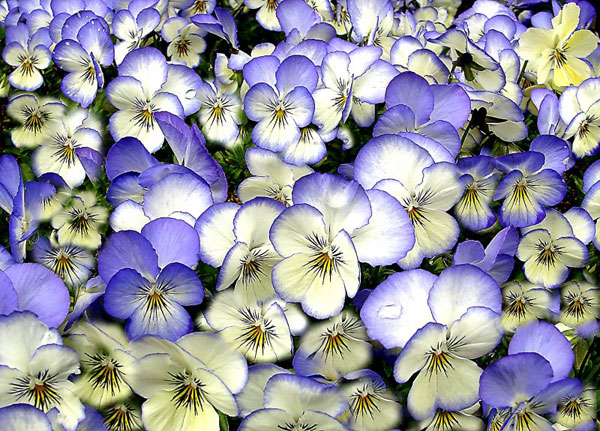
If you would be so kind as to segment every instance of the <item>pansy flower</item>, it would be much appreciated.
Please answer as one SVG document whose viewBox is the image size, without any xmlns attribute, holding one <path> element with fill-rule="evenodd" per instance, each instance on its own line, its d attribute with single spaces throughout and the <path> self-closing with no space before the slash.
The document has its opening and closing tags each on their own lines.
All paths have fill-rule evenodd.
<svg viewBox="0 0 600 431">
<path fill-rule="evenodd" d="M 246 165 L 252 176 L 243 180 L 238 187 L 237 193 L 242 202 L 246 202 L 256 197 L 266 197 L 274 199 L 288 206 L 292 206 L 292 191 L 295 181 L 311 173 L 312 169 L 307 166 L 298 166 L 284 162 L 277 154 L 270 151 L 259 148 L 249 148 L 246 152 L 245 157 Z"/>
<path fill-rule="evenodd" d="M 138 138 L 151 153 L 157 151 L 162 145 L 164 141 L 164 136 L 154 119 L 154 114 L 159 111 L 166 111 L 181 117 L 185 114 L 180 99 L 175 95 L 161 89 L 167 81 L 168 75 L 168 66 L 165 58 L 156 48 L 146 47 L 137 49 L 129 53 L 118 67 L 119 76 L 112 80 L 107 87 L 106 94 L 108 100 L 119 110 L 110 117 L 110 131 L 113 138 L 117 141 L 127 136 Z M 147 72 L 152 69 L 152 73 Z"/>
<path fill-rule="evenodd" d="M 107 285 L 104 301 L 105 310 L 113 316 L 122 319 L 128 319 L 127 332 L 132 339 L 151 334 L 174 340 L 193 330 L 193 322 L 184 306 L 201 304 L 204 294 L 202 284 L 193 269 L 197 265 L 199 248 L 198 237 L 194 229 L 181 220 L 166 218 L 159 218 L 145 225 L 140 233 L 133 231 L 121 231 L 110 236 L 98 256 L 98 268 L 100 275 Z"/>
<path fill-rule="evenodd" d="M 586 245 L 578 239 L 573 232 L 573 228 L 565 216 L 555 210 L 547 209 L 545 218 L 539 223 L 523 229 L 524 234 L 518 247 L 516 256 L 524 263 L 524 274 L 530 282 L 542 285 L 549 288 L 555 287 L 564 282 L 569 274 L 569 268 L 575 268 L 584 266 L 588 259 L 589 255 Z M 594 225 L 588 227 L 592 230 Z"/>
<path fill-rule="evenodd" d="M 368 339 L 364 325 L 357 316 L 349 312 L 343 312 L 327 321 L 313 326 L 305 333 L 300 341 L 300 345 L 294 357 L 293 364 L 296 374 L 304 376 L 313 376 L 318 375 L 330 381 L 335 381 L 348 374 L 366 367 L 372 359 L 372 346 L 368 343 Z"/>
<path fill-rule="evenodd" d="M 588 65 L 583 59 L 593 52 L 598 44 L 598 37 L 589 30 L 576 30 L 579 22 L 580 8 L 576 3 L 567 3 L 551 22 L 551 28 L 529 28 L 522 36 L 519 42 L 518 53 L 526 60 L 530 62 L 529 68 L 536 73 L 537 82 L 541 84 L 550 83 L 557 87 L 563 87 L 571 85 L 579 85 L 585 79 L 590 77 L 591 71 Z"/>
<path fill-rule="evenodd" d="M 313 317 L 324 318 L 337 314 L 342 308 L 346 297 L 355 297 L 360 281 L 359 261 L 390 264 L 405 255 L 414 243 L 407 214 L 387 193 L 373 198 L 355 181 L 351 181 L 335 175 L 315 173 L 302 178 L 294 186 L 293 195 L 294 205 L 284 210 L 271 226 L 270 237 L 275 249 L 284 259 L 274 267 L 272 279 L 275 290 L 284 300 L 291 302 L 301 302 L 305 312 Z M 385 255 L 379 248 L 382 239 L 389 240 Z M 372 219 L 374 207 L 383 214 Z M 371 199 L 383 199 L 373 206 Z M 360 228 L 365 229 L 363 237 Z"/>
<path fill-rule="evenodd" d="M 329 431 L 342 431 L 347 428 L 334 418 L 345 410 L 347 406 L 345 397 L 338 388 L 321 384 L 310 378 L 297 376 L 290 374 L 275 374 L 267 383 L 264 392 L 264 408 L 258 410 L 247 416 L 239 427 L 239 431 L 263 431 L 266 423 L 274 429 L 325 429 Z"/>
<path fill-rule="evenodd" d="M 216 294 L 204 315 L 208 324 L 241 352 L 251 362 L 278 362 L 291 357 L 293 346 L 290 330 L 284 311 L 274 299 L 259 302 L 233 290 L 229 290 Z"/>
<path fill-rule="evenodd" d="M 474 156 L 476 157 L 463 158 L 459 159 L 457 164 L 463 175 L 466 181 L 464 194 L 454 208 L 454 212 L 460 223 L 470 230 L 477 231 L 489 228 L 496 222 L 496 216 L 491 207 L 495 190 L 501 176 L 495 169 L 492 159 L 486 156 Z"/>
<path fill-rule="evenodd" d="M 502 285 L 503 305 L 502 322 L 505 330 L 511 332 L 523 325 L 529 322 L 535 321 L 549 316 L 553 311 L 556 312 L 554 302 L 551 292 L 542 286 L 525 281 L 518 281 L 514 280 Z"/>
<path fill-rule="evenodd" d="M 418 267 L 424 257 L 432 257 L 444 252 L 453 247 L 458 238 L 459 228 L 457 221 L 447 213 L 459 200 L 464 191 L 464 186 L 460 178 L 459 171 L 456 165 L 446 162 L 434 163 L 434 159 L 426 149 L 418 145 L 419 141 L 412 141 L 404 137 L 389 135 L 383 135 L 372 139 L 359 151 L 354 164 L 354 178 L 366 189 L 373 188 L 387 192 L 399 202 L 407 212 L 415 233 L 415 242 L 408 254 L 399 261 L 400 265 L 406 269 Z"/>
<path fill-rule="evenodd" d="M 174 17 L 168 19 L 163 25 L 161 31 L 161 35 L 164 40 L 169 43 L 166 53 L 170 60 L 176 63 L 182 63 L 192 68 L 197 67 L 201 60 L 200 54 L 204 52 L 206 48 L 206 43 L 203 37 L 204 33 L 194 24 L 182 17 Z"/>
<path fill-rule="evenodd" d="M 317 86 L 318 77 L 315 66 L 307 57 L 299 55 L 293 55 L 280 62 L 275 56 L 265 56 L 251 60 L 244 68 L 244 78 L 250 87 L 244 98 L 244 111 L 250 120 L 257 122 L 252 131 L 252 140 L 257 146 L 274 151 L 281 151 L 293 144 L 297 143 L 301 136 L 301 128 L 308 126 L 312 122 L 315 103 L 311 94 Z"/>
<path fill-rule="evenodd" d="M 54 229 L 57 229 L 57 238 L 60 245 L 70 244 L 92 250 L 97 249 L 100 245 L 102 241 L 100 231 L 106 223 L 108 216 L 108 209 L 100 205 L 96 205 L 96 195 L 92 192 L 82 192 L 72 198 L 71 202 L 66 206 L 57 214 L 53 216 L 51 222 Z"/>
<path fill-rule="evenodd" d="M 100 323 L 93 323 L 80 321 L 70 329 L 64 343 L 77 352 L 81 360 L 82 373 L 75 381 L 75 392 L 82 401 L 97 408 L 104 408 L 129 398 L 133 394 L 127 383 L 132 377 L 135 359 L 128 351 L 128 341 L 123 329 L 119 325 Z"/>
<path fill-rule="evenodd" d="M 561 287 L 561 303 L 560 322 L 572 327 L 577 327 L 584 324 L 596 321 L 600 316 L 600 294 L 596 286 L 586 281 L 577 281 L 573 280 L 566 283 Z"/>
<path fill-rule="evenodd" d="M 398 425 L 402 417 L 402 409 L 392 391 L 388 389 L 382 378 L 376 373 L 370 370 L 360 370 L 345 376 L 340 386 L 342 392 L 346 395 L 348 402 L 348 410 L 339 416 L 340 420 L 348 425 L 349 429 L 356 431 L 374 431 L 389 430 Z"/>
<path fill-rule="evenodd" d="M 62 38 L 55 48 L 53 54 L 54 62 L 69 74 L 63 78 L 61 85 L 62 92 L 70 99 L 78 103 L 85 108 L 92 104 L 96 96 L 98 89 L 104 87 L 104 79 L 101 66 L 107 67 L 114 62 L 114 47 L 108 29 L 108 24 L 101 18 L 89 11 L 82 11 L 67 19 L 63 25 Z"/>
<path fill-rule="evenodd" d="M 145 428 L 149 431 L 162 431 L 169 428 L 182 429 L 200 429 L 208 431 L 218 431 L 220 419 L 219 412 L 231 416 L 238 415 L 238 408 L 234 395 L 246 385 L 248 369 L 245 359 L 235 348 L 218 335 L 204 332 L 198 332 L 179 338 L 176 343 L 154 337 L 145 337 L 132 343 L 132 351 L 138 358 L 131 383 L 133 390 L 146 399 L 142 407 L 142 418 Z"/>
<path fill-rule="evenodd" d="M 87 110 L 80 108 L 67 113 L 56 125 L 50 134 L 48 141 L 34 151 L 32 155 L 32 168 L 37 177 L 49 172 L 59 174 L 69 187 L 74 188 L 82 184 L 86 176 L 94 177 L 94 160 L 96 165 L 102 165 L 102 157 L 101 153 L 102 141 L 101 134 L 94 127 L 94 122 L 92 118 L 88 121 L 90 114 Z M 93 161 L 90 165 L 89 159 Z"/>
<path fill-rule="evenodd" d="M 208 141 L 212 141 L 227 147 L 232 147 L 237 142 L 237 138 L 239 134 L 239 127 L 242 123 L 242 103 L 239 97 L 237 85 L 225 85 L 216 79 L 215 81 L 204 81 L 197 90 L 197 97 L 201 104 L 198 117 L 202 130 Z"/>
<path fill-rule="evenodd" d="M 394 78 L 387 87 L 385 100 L 387 109 L 378 120 L 373 131 L 374 136 L 379 136 L 385 134 L 402 134 L 408 132 L 406 136 L 410 139 L 415 133 L 434 140 L 442 145 L 441 153 L 445 149 L 449 156 L 436 157 L 436 161 L 444 161 L 453 162 L 461 147 L 460 137 L 457 131 L 465 124 L 471 110 L 471 103 L 467 94 L 462 88 L 455 84 L 449 85 L 429 85 L 426 80 L 411 72 L 405 72 Z M 428 143 L 430 147 L 436 143 Z"/>
<path fill-rule="evenodd" d="M 395 69 L 380 59 L 382 49 L 378 47 L 353 47 L 347 52 L 342 50 L 331 52 L 324 57 L 321 69 L 323 86 L 314 92 L 315 106 L 315 124 L 319 125 L 324 133 L 329 133 L 345 121 L 351 114 L 359 126 L 366 127 L 372 124 L 375 118 L 375 104 L 383 102 L 387 85 L 397 73 Z"/>
<path fill-rule="evenodd" d="M 65 107 L 59 100 L 44 98 L 40 99 L 32 94 L 22 94 L 11 99 L 7 106 L 7 115 L 21 124 L 11 131 L 11 141 L 16 147 L 31 148 L 35 148 L 47 139 L 59 120 L 64 115 Z"/>
<path fill-rule="evenodd" d="M 16 69 L 9 74 L 8 79 L 9 83 L 14 87 L 21 90 L 33 91 L 39 88 L 43 82 L 43 78 L 40 71 L 46 69 L 50 64 L 52 56 L 43 38 L 36 34 L 30 35 L 26 25 L 23 23 L 19 23 L 15 26 L 8 27 L 6 31 L 6 45 L 3 50 L 2 57 L 5 62 Z"/>
<path fill-rule="evenodd" d="M 156 3 L 154 0 L 130 1 L 127 7 L 116 11 L 112 21 L 113 32 L 118 40 L 114 47 L 115 53 L 115 62 L 118 67 L 128 53 L 142 45 L 144 40 L 159 24 L 161 20 L 161 16 L 159 12 L 155 7 Z"/>
<path fill-rule="evenodd" d="M 506 174 L 499 183 L 494 194 L 494 200 L 504 200 L 498 212 L 498 219 L 503 226 L 525 227 L 533 225 L 542 221 L 546 215 L 545 207 L 558 204 L 563 198 L 566 192 L 566 185 L 562 177 L 556 171 L 545 166 L 545 157 L 541 152 L 530 151 L 499 157 L 495 160 L 497 169 Z"/>
<path fill-rule="evenodd" d="M 92 255 L 87 249 L 70 244 L 60 245 L 57 240 L 56 235 L 52 235 L 48 238 L 44 237 L 40 237 L 35 241 L 33 249 L 33 260 L 56 273 L 65 283 L 69 287 L 77 288 L 87 281 L 91 274 L 96 262 Z"/>
<path fill-rule="evenodd" d="M 409 338 L 395 362 L 394 377 L 399 383 L 406 383 L 414 373 L 418 373 L 408 396 L 408 410 L 415 419 L 422 420 L 432 417 L 437 409 L 456 411 L 472 406 L 478 399 L 478 383 L 482 370 L 472 361 L 492 351 L 500 341 L 503 335 L 500 323 L 501 297 L 499 288 L 493 279 L 479 269 L 470 265 L 460 265 L 445 269 L 438 278 L 428 279 L 428 273 L 420 270 L 408 271 L 413 283 L 426 282 L 423 289 L 411 288 L 412 292 L 427 291 L 427 302 L 423 304 L 423 293 L 420 298 L 420 309 L 429 309 L 431 318 L 420 319 L 427 322 L 424 326 L 404 321 L 411 312 L 403 309 L 413 307 L 413 303 L 394 300 L 392 294 L 399 299 L 410 298 L 410 294 L 388 289 L 372 301 L 372 306 L 361 308 L 361 315 L 368 317 L 367 324 L 370 333 L 376 333 L 387 339 L 388 345 L 401 341 L 398 336 Z M 393 325 L 402 325 L 400 335 L 384 334 Z M 383 319 L 392 320 L 385 327 L 375 328 L 372 324 Z M 411 335 L 414 327 L 420 328 Z"/>
<path fill-rule="evenodd" d="M 74 385 L 68 378 L 80 372 L 78 355 L 71 349 L 62 345 L 61 337 L 56 330 L 50 329 L 30 312 L 16 312 L 6 316 L 0 315 L 0 342 L 4 346 L 0 355 L 0 393 L 2 397 L 0 408 L 15 404 L 29 404 L 46 413 L 53 409 L 57 409 L 59 423 L 70 430 L 76 430 L 78 423 L 85 418 L 84 406 L 74 392 Z"/>
<path fill-rule="evenodd" d="M 565 138 L 573 138 L 573 152 L 576 157 L 580 158 L 591 155 L 597 152 L 600 141 L 600 93 L 600 78 L 591 78 L 585 80 L 578 87 L 572 86 L 567 87 L 560 97 L 558 107 L 561 119 L 567 126 L 564 132 Z"/>
<path fill-rule="evenodd" d="M 258 197 L 240 206 L 230 203 L 224 203 L 212 206 L 197 220 L 196 227 L 200 241 L 200 256 L 205 263 L 221 268 L 216 288 L 222 290 L 234 285 L 237 293 L 253 301 L 264 301 L 276 296 L 271 280 L 273 266 L 282 259 L 274 249 L 269 238 L 269 231 L 274 221 L 286 207 L 275 200 Z"/>
</svg>

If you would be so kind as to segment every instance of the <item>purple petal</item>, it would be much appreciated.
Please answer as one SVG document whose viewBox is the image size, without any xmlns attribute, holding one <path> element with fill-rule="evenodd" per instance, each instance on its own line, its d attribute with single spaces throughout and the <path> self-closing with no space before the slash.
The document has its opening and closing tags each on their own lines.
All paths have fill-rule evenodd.
<svg viewBox="0 0 600 431">
<path fill-rule="evenodd" d="M 118 176 L 124 173 L 131 172 L 140 173 L 149 168 L 158 164 L 158 162 L 146 149 L 137 138 L 127 137 L 122 139 L 112 146 L 108 152 L 106 160 L 106 172 L 108 179 L 112 181 Z"/>
<path fill-rule="evenodd" d="M 468 308 L 476 306 L 486 307 L 497 313 L 502 312 L 502 296 L 498 284 L 480 268 L 470 265 L 459 265 L 446 268 L 440 275 L 431 290 L 428 301 L 432 314 L 436 321 L 449 326 L 466 312 Z"/>
<path fill-rule="evenodd" d="M 550 364 L 554 372 L 553 382 L 567 377 L 571 371 L 575 358 L 575 356 L 570 343 L 564 335 L 552 324 L 544 321 L 540 321 L 527 324 L 518 328 L 510 342 L 508 349 L 509 355 L 525 352 L 537 353 L 546 359 Z"/>
<path fill-rule="evenodd" d="M 244 79 L 248 84 L 251 87 L 259 83 L 266 83 L 274 87 L 276 82 L 276 72 L 280 64 L 280 61 L 277 57 L 269 55 L 255 58 L 251 60 L 244 66 L 243 71 Z"/>
<path fill-rule="evenodd" d="M 141 293 L 143 288 L 149 290 L 150 288 L 150 282 L 135 270 L 129 268 L 125 268 L 118 271 L 108 282 L 104 296 L 104 306 L 107 313 L 116 318 L 126 319 L 130 317 L 135 311 L 139 307 L 146 301 L 144 297 Z"/>
<path fill-rule="evenodd" d="M 144 276 L 150 279 L 155 279 L 159 272 L 158 261 L 157 255 L 150 242 L 139 233 L 131 231 L 122 231 L 110 235 L 98 255 L 98 271 L 103 280 L 108 283 L 115 274 L 124 268 L 134 269 Z"/>
<path fill-rule="evenodd" d="M 68 290 L 64 284 L 61 278 L 51 271 L 41 265 L 33 263 L 27 263 L 19 265 L 13 265 L 5 269 L 6 276 L 10 279 L 18 297 L 18 306 L 20 311 L 30 311 L 36 314 L 39 320 L 43 322 L 50 327 L 54 328 L 59 327 L 64 320 L 69 310 L 70 299 Z"/>
<path fill-rule="evenodd" d="M 432 112 L 434 107 L 434 97 L 429 85 L 425 79 L 412 72 L 405 72 L 394 78 L 389 84 L 386 91 L 385 99 L 387 107 L 391 107 L 401 104 L 408 106 L 414 112 L 417 124 L 421 125 L 429 121 Z"/>
<path fill-rule="evenodd" d="M 437 277 L 429 272 L 419 269 L 393 274 L 382 283 L 376 287 L 363 304 L 360 314 L 370 338 L 381 342 L 385 348 L 403 347 L 417 330 L 433 320 L 427 301 L 431 289 Z"/>
<path fill-rule="evenodd" d="M 157 281 L 157 285 L 168 286 L 168 298 L 171 299 L 181 305 L 197 305 L 202 302 L 204 295 L 204 289 L 200 280 L 195 272 L 188 267 L 180 263 L 171 263 L 164 268 L 159 275 Z"/>
<path fill-rule="evenodd" d="M 366 225 L 371 215 L 371 209 L 369 199 L 363 188 L 355 181 L 346 179 L 337 175 L 314 173 L 303 177 L 295 183 L 292 196 L 295 204 L 306 203 L 319 210 L 323 215 L 326 224 L 334 235 L 342 229 L 351 234 L 358 228 Z"/>
<path fill-rule="evenodd" d="M 537 353 L 519 353 L 504 357 L 488 366 L 484 371 L 480 379 L 480 388 L 479 392 L 481 399 L 485 404 L 497 408 L 514 408 L 523 400 L 531 398 L 543 390 L 549 385 L 553 375 L 551 364 Z"/>
<path fill-rule="evenodd" d="M 315 90 L 318 80 L 318 75 L 314 64 L 306 57 L 298 55 L 287 57 L 279 66 L 276 73 L 276 86 L 281 94 L 286 94 L 295 88 L 300 86 L 304 87 L 311 93 Z"/>
<path fill-rule="evenodd" d="M 434 98 L 434 107 L 430 116 L 432 121 L 443 120 L 449 122 L 457 129 L 461 128 L 466 122 L 471 112 L 471 101 L 465 90 L 456 84 L 448 85 L 433 85 L 430 87 Z"/>
<path fill-rule="evenodd" d="M 17 293 L 13 286 L 11 281 L 8 277 L 4 272 L 0 271 L 0 315 L 7 315 L 14 311 L 18 309 L 18 298 Z"/>
<path fill-rule="evenodd" d="M 191 268 L 196 268 L 199 258 L 199 245 L 198 236 L 195 230 L 182 220 L 167 218 L 159 218 L 145 225 L 141 233 L 152 245 L 158 257 L 158 264 L 161 269 L 174 262 L 179 262 Z"/>
</svg>

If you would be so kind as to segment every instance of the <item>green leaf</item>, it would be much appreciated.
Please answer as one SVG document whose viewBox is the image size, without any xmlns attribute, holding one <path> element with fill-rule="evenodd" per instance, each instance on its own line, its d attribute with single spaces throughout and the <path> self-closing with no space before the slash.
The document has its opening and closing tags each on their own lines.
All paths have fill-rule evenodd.
<svg viewBox="0 0 600 431">
<path fill-rule="evenodd" d="M 229 431 L 229 424 L 228 417 L 222 413 L 221 412 L 217 412 L 219 413 L 219 419 L 220 431 Z"/>
</svg>

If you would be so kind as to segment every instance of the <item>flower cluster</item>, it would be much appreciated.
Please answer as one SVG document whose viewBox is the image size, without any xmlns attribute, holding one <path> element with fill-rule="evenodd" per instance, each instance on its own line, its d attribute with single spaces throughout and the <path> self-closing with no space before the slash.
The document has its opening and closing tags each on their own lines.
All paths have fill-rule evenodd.
<svg viewBox="0 0 600 431">
<path fill-rule="evenodd" d="M 596 429 L 596 386 L 600 371 L 600 38 L 592 29 L 597 17 L 591 0 L 0 0 L 0 121 L 3 131 L 0 163 L 0 430 L 12 431 L 380 431 L 417 430 L 438 431 L 590 431 Z"/>
</svg>

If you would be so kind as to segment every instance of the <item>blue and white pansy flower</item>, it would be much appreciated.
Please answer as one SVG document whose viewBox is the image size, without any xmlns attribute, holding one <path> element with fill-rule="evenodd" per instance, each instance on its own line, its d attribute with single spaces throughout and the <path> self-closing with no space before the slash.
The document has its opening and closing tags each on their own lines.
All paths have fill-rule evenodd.
<svg viewBox="0 0 600 431">
<path fill-rule="evenodd" d="M 226 147 L 231 147 L 235 145 L 240 132 L 239 127 L 242 122 L 242 103 L 239 96 L 237 85 L 225 85 L 216 79 L 215 81 L 204 81 L 197 90 L 196 97 L 202 103 L 198 115 L 199 121 L 202 126 L 202 131 L 208 141 L 215 142 Z"/>
<path fill-rule="evenodd" d="M 262 196 L 274 199 L 288 206 L 292 205 L 292 191 L 295 181 L 313 172 L 311 168 L 303 165 L 299 166 L 289 164 L 282 160 L 280 156 L 270 151 L 259 148 L 249 148 L 246 152 L 245 158 L 247 167 L 252 176 L 243 180 L 238 187 L 238 196 L 242 202 L 246 202 L 256 197 Z"/>
<path fill-rule="evenodd" d="M 250 87 L 244 98 L 244 111 L 250 120 L 257 122 L 252 131 L 252 140 L 257 146 L 274 151 L 281 151 L 292 145 L 297 143 L 301 136 L 301 128 L 308 126 L 312 121 L 315 104 L 311 93 L 315 90 L 318 79 L 317 71 L 313 63 L 306 57 L 298 55 L 287 57 L 281 64 L 275 56 L 265 56 L 251 60 L 244 68 L 244 78 Z"/>
<path fill-rule="evenodd" d="M 125 332 L 121 326 L 109 323 L 80 321 L 72 326 L 65 340 L 65 344 L 77 352 L 81 361 L 82 373 L 75 381 L 75 392 L 82 401 L 96 408 L 104 408 L 128 399 L 132 394 L 129 384 L 133 371 L 135 359 L 128 351 L 129 345 Z"/>
<path fill-rule="evenodd" d="M 565 379 L 553 381 L 554 372 L 550 362 L 541 355 L 534 352 L 523 352 L 506 356 L 501 358 L 487 367 L 481 377 L 480 386 L 480 395 L 483 402 L 493 408 L 490 420 L 491 427 L 500 429 L 504 428 L 527 429 L 534 431 L 548 430 L 552 428 L 550 422 L 541 415 L 546 414 L 556 413 L 558 403 L 562 398 L 581 393 L 583 386 L 578 379 Z"/>
<path fill-rule="evenodd" d="M 560 174 L 554 170 L 545 167 L 545 158 L 542 153 L 535 151 L 500 156 L 495 160 L 497 169 L 506 174 L 500 181 L 494 194 L 494 200 L 504 200 L 498 212 L 498 219 L 503 226 L 525 227 L 533 225 L 542 221 L 546 215 L 545 207 L 555 205 L 562 201 L 567 189 L 566 184 Z"/>
<path fill-rule="evenodd" d="M 94 170 L 88 163 L 88 159 L 92 159 L 98 166 L 102 161 L 102 156 L 100 152 L 102 147 L 102 138 L 99 131 L 95 129 L 95 123 L 93 118 L 88 119 L 91 115 L 87 110 L 80 108 L 67 113 L 50 133 L 49 140 L 32 153 L 32 168 L 37 177 L 49 172 L 59 174 L 69 187 L 74 188 L 82 184 L 85 179 L 86 175 L 93 176 Z"/>
<path fill-rule="evenodd" d="M 23 23 L 19 23 L 15 26 L 11 26 L 6 29 L 6 45 L 3 50 L 2 57 L 5 62 L 16 69 L 8 75 L 8 82 L 15 88 L 28 91 L 33 91 L 39 88 L 43 83 L 43 77 L 40 71 L 46 69 L 50 64 L 52 57 L 43 37 L 36 34 L 30 36 L 27 26 Z"/>
<path fill-rule="evenodd" d="M 269 230 L 274 221 L 285 208 L 283 204 L 274 200 L 265 198 L 256 198 L 240 206 L 232 203 L 223 203 L 212 206 L 197 220 L 196 227 L 200 240 L 201 259 L 206 263 L 221 268 L 216 288 L 219 292 L 233 285 L 238 294 L 251 300 L 260 302 L 276 297 L 271 280 L 273 266 L 282 259 L 274 249 L 269 238 Z"/>
<path fill-rule="evenodd" d="M 159 111 L 167 111 L 180 117 L 184 116 L 184 109 L 180 100 L 176 95 L 161 89 L 167 81 L 168 75 L 168 66 L 166 60 L 160 51 L 152 47 L 146 47 L 137 49 L 129 53 L 118 67 L 119 76 L 112 80 L 107 87 L 106 92 L 107 99 L 119 110 L 110 117 L 110 131 L 113 138 L 117 141 L 128 136 L 138 138 L 151 153 L 157 151 L 162 145 L 164 141 L 164 135 L 154 119 L 154 114 Z"/>
<path fill-rule="evenodd" d="M 334 382 L 346 375 L 366 367 L 372 359 L 372 347 L 369 343 L 365 328 L 359 317 L 349 312 L 343 312 L 327 321 L 313 326 L 302 337 L 299 348 L 294 357 L 293 364 L 296 374 L 304 376 L 320 376 L 329 381 Z"/>
<path fill-rule="evenodd" d="M 501 340 L 503 333 L 500 322 L 501 298 L 500 290 L 494 280 L 478 268 L 468 265 L 461 265 L 445 269 L 434 283 L 429 293 L 428 302 L 433 317 L 432 321 L 416 331 L 404 347 L 397 359 L 394 368 L 394 377 L 398 383 L 406 383 L 414 373 L 418 373 L 409 392 L 407 403 L 409 411 L 415 419 L 422 420 L 432 417 L 437 409 L 456 411 L 472 406 L 478 401 L 479 378 L 482 371 L 473 360 L 482 356 L 493 350 Z M 407 307 L 411 304 L 400 304 Z"/>
<path fill-rule="evenodd" d="M 569 274 L 569 268 L 578 268 L 584 266 L 588 259 L 589 255 L 586 245 L 576 237 L 574 230 L 568 219 L 556 210 L 548 209 L 545 217 L 540 223 L 522 229 L 524 234 L 520 242 L 516 255 L 524 264 L 524 274 L 530 282 L 549 288 L 555 287 L 565 282 Z M 593 224 L 587 226 L 589 231 L 588 238 L 592 232 Z"/>
<path fill-rule="evenodd" d="M 32 94 L 22 94 L 16 96 L 10 100 L 7 106 L 7 115 L 20 124 L 11 131 L 11 140 L 14 146 L 21 148 L 34 148 L 45 142 L 51 132 L 58 126 L 58 122 L 65 112 L 65 105 L 57 99 L 45 98 L 39 98 Z"/>
<path fill-rule="evenodd" d="M 371 204 L 371 198 L 358 183 L 335 175 L 315 173 L 302 178 L 295 183 L 293 193 L 294 206 L 284 210 L 271 226 L 270 237 L 276 251 L 285 258 L 273 268 L 273 284 L 276 292 L 285 300 L 291 302 L 301 302 L 305 313 L 317 318 L 331 317 L 342 310 L 346 296 L 353 298 L 360 284 L 360 272 L 359 261 L 391 264 L 405 255 L 414 243 L 406 212 L 386 193 L 379 196 L 382 200 L 376 204 Z M 381 255 L 381 240 L 387 240 L 386 255 Z"/>
<path fill-rule="evenodd" d="M 104 87 L 104 79 L 101 66 L 108 66 L 114 62 L 114 47 L 108 31 L 108 24 L 101 18 L 88 11 L 85 13 L 74 15 L 66 21 L 63 27 L 62 39 L 54 49 L 53 58 L 57 65 L 68 73 L 61 83 L 61 90 L 68 98 L 78 103 L 85 108 L 92 104 L 96 96 L 98 89 Z"/>
<path fill-rule="evenodd" d="M 496 217 L 495 213 L 491 207 L 495 190 L 500 178 L 501 174 L 495 170 L 492 158 L 485 156 L 474 156 L 476 157 L 462 158 L 458 160 L 457 164 L 466 182 L 464 194 L 454 208 L 454 212 L 460 223 L 468 229 L 473 231 L 477 231 L 489 228 L 496 222 Z"/>
<path fill-rule="evenodd" d="M 149 223 L 142 229 L 142 233 L 131 231 L 118 232 L 110 236 L 98 256 L 98 268 L 100 275 L 107 285 L 104 301 L 105 310 L 111 315 L 121 319 L 130 319 L 127 328 L 128 337 L 135 338 L 151 334 L 174 340 L 190 332 L 193 328 L 193 322 L 184 306 L 201 304 L 204 294 L 202 284 L 193 269 L 197 265 L 199 249 L 198 237 L 194 229 L 181 220 L 166 218 L 160 218 Z"/>
<path fill-rule="evenodd" d="M 166 429 L 219 431 L 219 412 L 231 416 L 237 416 L 239 411 L 234 395 L 244 387 L 247 381 L 248 369 L 245 359 L 233 346 L 216 334 L 197 332 L 180 338 L 175 343 L 157 337 L 145 337 L 132 343 L 132 352 L 138 359 L 131 383 L 132 389 L 146 400 L 142 406 L 142 420 L 147 431 L 163 431 Z"/>
<path fill-rule="evenodd" d="M 29 404 L 46 413 L 53 409 L 58 409 L 58 422 L 68 430 L 75 430 L 85 416 L 84 406 L 74 392 L 74 385 L 68 378 L 80 372 L 78 355 L 71 349 L 62 345 L 62 339 L 56 330 L 50 329 L 43 323 L 37 320 L 34 314 L 27 312 L 16 312 L 6 316 L 0 316 L 0 341 L 3 346 L 0 356 L 0 408 L 16 404 Z"/>
<path fill-rule="evenodd" d="M 258 302 L 239 292 L 228 290 L 217 294 L 204 314 L 206 320 L 210 327 L 216 331 L 239 350 L 250 362 L 279 362 L 292 356 L 293 344 L 289 326 L 283 309 L 274 299 Z"/>
<path fill-rule="evenodd" d="M 161 18 L 159 11 L 155 8 L 156 4 L 155 0 L 131 1 L 127 7 L 116 11 L 112 21 L 113 33 L 118 40 L 114 47 L 115 51 L 115 62 L 118 67 L 129 52 L 143 45 L 144 39 L 159 25 Z"/>
<path fill-rule="evenodd" d="M 415 243 L 411 250 L 398 263 L 405 269 L 418 267 L 424 257 L 433 257 L 450 249 L 455 245 L 460 231 L 457 221 L 447 213 L 459 200 L 465 189 L 460 177 L 459 171 L 456 165 L 445 162 L 436 163 L 428 151 L 414 142 L 406 138 L 392 135 L 382 135 L 369 141 L 358 153 L 354 166 L 354 178 L 366 189 L 373 188 L 387 192 L 399 202 L 407 212 L 415 233 Z"/>
<path fill-rule="evenodd" d="M 347 407 L 346 399 L 339 389 L 333 386 L 327 386 L 307 377 L 301 377 L 290 374 L 276 374 L 268 380 L 264 392 L 264 408 L 256 411 L 246 417 L 238 429 L 242 431 L 261 431 L 266 429 L 281 430 L 299 430 L 321 429 L 329 431 L 343 431 L 347 428 L 334 418 L 342 413 Z"/>
<path fill-rule="evenodd" d="M 345 376 L 340 388 L 347 398 L 348 402 L 348 410 L 338 418 L 347 425 L 351 431 L 375 431 L 390 430 L 398 425 L 402 417 L 402 409 L 392 391 L 388 389 L 382 378 L 373 371 L 364 369 Z"/>
<path fill-rule="evenodd" d="M 206 33 L 194 24 L 182 17 L 173 17 L 165 21 L 161 30 L 161 35 L 165 41 L 169 43 L 166 52 L 171 61 L 178 63 L 182 63 L 192 68 L 197 67 L 201 60 L 200 54 L 204 52 L 206 48 L 206 43 L 202 36 Z"/>
</svg>

